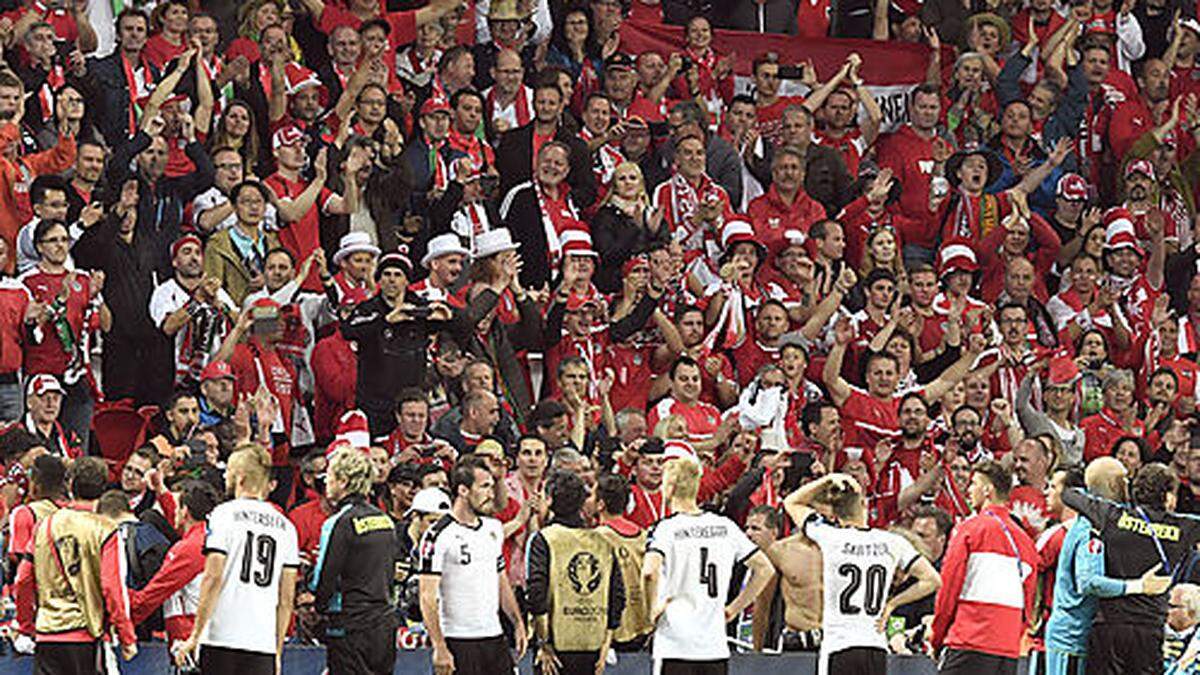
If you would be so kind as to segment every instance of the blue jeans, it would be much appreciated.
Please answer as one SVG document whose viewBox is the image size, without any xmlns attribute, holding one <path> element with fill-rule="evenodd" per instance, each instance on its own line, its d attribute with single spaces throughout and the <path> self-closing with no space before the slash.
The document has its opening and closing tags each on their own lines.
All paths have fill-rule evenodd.
<svg viewBox="0 0 1200 675">
<path fill-rule="evenodd" d="M 21 383 L 16 383 L 0 384 L 0 421 L 13 421 L 21 419 L 24 413 L 24 398 Z"/>
</svg>

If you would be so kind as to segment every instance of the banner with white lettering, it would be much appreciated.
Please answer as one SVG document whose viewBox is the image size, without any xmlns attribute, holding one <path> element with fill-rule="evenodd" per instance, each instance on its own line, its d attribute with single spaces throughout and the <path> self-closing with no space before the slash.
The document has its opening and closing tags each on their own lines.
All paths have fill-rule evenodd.
<svg viewBox="0 0 1200 675">
<path fill-rule="evenodd" d="M 752 91 L 751 64 L 757 55 L 773 51 L 782 65 L 792 65 L 811 61 L 820 80 L 826 80 L 838 71 L 851 53 L 858 53 L 862 58 L 861 75 L 883 112 L 882 130 L 890 130 L 906 121 L 905 96 L 924 80 L 931 51 L 924 45 L 856 39 L 807 39 L 777 34 L 765 34 L 725 30 L 713 30 L 713 47 L 718 55 L 733 54 L 737 92 Z M 665 57 L 684 48 L 685 44 L 682 27 L 626 21 L 621 26 L 621 50 L 632 55 L 648 51 L 657 51 Z M 783 95 L 804 95 L 808 89 L 795 80 L 784 80 L 780 90 Z"/>
</svg>

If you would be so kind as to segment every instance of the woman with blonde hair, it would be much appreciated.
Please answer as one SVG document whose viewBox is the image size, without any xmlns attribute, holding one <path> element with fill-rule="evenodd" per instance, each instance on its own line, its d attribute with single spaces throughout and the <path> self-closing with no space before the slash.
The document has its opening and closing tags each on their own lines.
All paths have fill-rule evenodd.
<svg viewBox="0 0 1200 675">
<path fill-rule="evenodd" d="M 599 290 L 606 293 L 614 293 L 621 289 L 620 269 L 623 263 L 631 257 L 649 251 L 652 245 L 670 237 L 663 226 L 662 212 L 652 206 L 640 166 L 633 162 L 622 162 L 614 170 L 611 186 L 592 222 L 591 231 L 594 247 L 599 256 L 594 282 Z"/>
</svg>

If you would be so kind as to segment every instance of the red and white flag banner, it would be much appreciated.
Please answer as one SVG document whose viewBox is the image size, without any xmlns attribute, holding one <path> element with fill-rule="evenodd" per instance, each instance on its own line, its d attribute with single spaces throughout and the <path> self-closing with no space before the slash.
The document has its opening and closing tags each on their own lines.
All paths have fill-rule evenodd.
<svg viewBox="0 0 1200 675">
<path fill-rule="evenodd" d="M 883 129 L 890 129 L 906 120 L 906 95 L 924 80 L 931 51 L 925 45 L 855 39 L 808 39 L 778 34 L 767 34 L 713 29 L 713 47 L 718 55 L 733 54 L 737 91 L 748 92 L 752 89 L 751 65 L 756 55 L 774 51 L 780 64 L 789 65 L 811 61 L 820 80 L 827 80 L 837 72 L 850 54 L 857 53 L 863 58 L 860 73 L 883 113 Z M 634 56 L 646 51 L 657 51 L 665 57 L 685 48 L 683 27 L 626 21 L 621 25 L 621 50 Z M 780 93 L 803 95 L 807 88 L 793 80 L 784 80 Z"/>
</svg>

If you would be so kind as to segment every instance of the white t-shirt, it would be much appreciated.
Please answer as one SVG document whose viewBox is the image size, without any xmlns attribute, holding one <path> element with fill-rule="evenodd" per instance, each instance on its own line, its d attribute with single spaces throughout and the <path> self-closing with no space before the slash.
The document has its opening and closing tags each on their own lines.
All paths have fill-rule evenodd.
<svg viewBox="0 0 1200 675">
<path fill-rule="evenodd" d="M 886 604 L 896 570 L 908 571 L 920 555 L 903 536 L 886 531 L 867 528 L 863 529 L 835 526 L 814 515 L 804 522 L 804 534 L 817 543 L 822 552 L 824 588 L 823 632 L 818 673 L 826 672 L 829 655 L 850 648 L 863 647 L 887 650 L 886 636 L 877 630 L 876 622 Z"/>
<path fill-rule="evenodd" d="M 219 552 L 227 555 L 220 591 L 211 617 L 200 640 L 203 645 L 261 653 L 276 653 L 276 612 L 281 574 L 284 567 L 298 568 L 300 564 L 296 531 L 292 523 L 269 502 L 251 499 L 236 499 L 219 504 L 209 515 L 204 553 Z"/>
<path fill-rule="evenodd" d="M 419 549 L 419 573 L 440 575 L 439 592 L 439 619 L 444 637 L 460 639 L 492 638 L 503 634 L 499 619 L 499 576 L 506 569 L 502 549 L 504 539 L 503 528 L 498 519 L 482 517 L 474 528 L 463 524 L 450 515 L 445 515 L 424 534 Z"/>
<path fill-rule="evenodd" d="M 226 324 L 222 321 L 216 321 L 208 335 L 194 336 L 186 324 L 173 337 L 173 353 L 176 366 L 177 382 L 182 380 L 191 365 L 183 361 L 184 350 L 193 348 L 187 343 L 194 339 L 206 339 L 204 363 L 208 363 L 217 353 L 226 334 Z M 168 316 L 183 307 L 191 298 L 191 294 L 178 283 L 174 277 L 154 288 L 149 305 L 149 312 L 153 322 L 160 330 Z M 237 306 L 225 290 L 218 289 L 217 300 L 224 312 L 231 315 L 237 311 Z"/>
<path fill-rule="evenodd" d="M 659 521 L 650 531 L 647 540 L 647 555 L 654 553 L 664 556 L 656 603 L 670 599 L 656 626 L 652 655 L 654 659 L 708 660 L 727 659 L 730 654 L 726 639 L 724 611 L 733 568 L 759 550 L 756 546 L 732 520 L 712 513 L 702 512 L 697 514 L 675 513 Z"/>
</svg>

